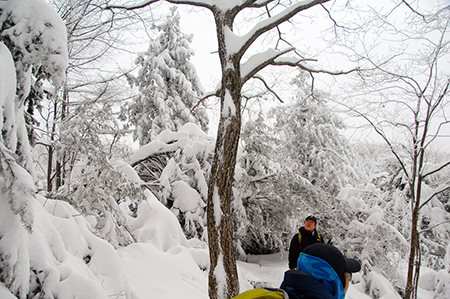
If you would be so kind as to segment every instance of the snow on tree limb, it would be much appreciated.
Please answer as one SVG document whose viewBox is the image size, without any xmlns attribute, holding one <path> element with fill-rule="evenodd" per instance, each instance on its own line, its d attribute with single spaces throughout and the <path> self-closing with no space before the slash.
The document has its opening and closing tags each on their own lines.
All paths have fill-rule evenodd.
<svg viewBox="0 0 450 299">
<path fill-rule="evenodd" d="M 144 1 L 140 3 L 133 5 L 109 5 L 104 8 L 106 9 L 122 9 L 131 10 L 143 8 L 147 6 L 158 2 L 163 2 L 160 0 L 151 0 L 147 1 Z M 170 0 L 166 2 L 168 2 L 174 4 L 185 4 L 202 7 L 209 8 L 213 7 L 212 6 L 212 5 L 207 2 L 213 2 L 214 5 L 215 0 L 205 1 L 184 1 Z"/>
<path fill-rule="evenodd" d="M 214 6 L 218 7 L 219 9 L 226 10 L 232 9 L 238 7 L 252 7 L 257 8 L 265 6 L 274 1 L 275 0 L 225 0 L 227 1 L 219 0 L 205 0 L 201 1 L 185 0 L 165 0 L 168 2 L 174 4 L 184 4 L 202 7 L 208 8 L 210 9 Z M 116 8 L 130 10 L 142 8 L 157 2 L 161 2 L 161 0 L 149 0 L 133 5 L 110 5 L 105 8 L 110 9 Z"/>
<path fill-rule="evenodd" d="M 256 54 L 249 58 L 246 62 L 241 64 L 241 77 L 244 83 L 245 82 L 261 70 L 268 65 L 273 64 L 276 58 L 289 52 L 294 50 L 294 48 L 289 48 L 282 51 L 279 51 L 271 48 L 261 53 Z"/>
<path fill-rule="evenodd" d="M 255 40 L 264 33 L 274 28 L 284 22 L 288 20 L 301 11 L 305 10 L 315 5 L 324 3 L 330 0 L 306 0 L 296 2 L 290 5 L 283 11 L 271 17 L 260 22 L 256 25 L 246 34 L 242 36 L 243 40 L 242 44 L 239 48 L 240 58 Z"/>
<path fill-rule="evenodd" d="M 346 71 L 342 70 L 338 71 L 332 71 L 316 68 L 314 68 L 303 63 L 303 62 L 307 61 L 311 61 L 314 59 L 304 59 L 293 57 L 280 57 L 275 59 L 273 63 L 271 63 L 272 65 L 287 66 L 296 66 L 310 73 L 324 73 L 332 75 L 341 75 L 348 74 L 352 72 L 359 70 L 357 69 L 351 69 Z"/>
</svg>

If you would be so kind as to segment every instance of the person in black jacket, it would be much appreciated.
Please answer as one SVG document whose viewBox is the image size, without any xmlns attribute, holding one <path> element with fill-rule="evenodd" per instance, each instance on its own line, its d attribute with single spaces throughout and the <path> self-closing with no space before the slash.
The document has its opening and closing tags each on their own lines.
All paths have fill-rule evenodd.
<svg viewBox="0 0 450 299">
<path fill-rule="evenodd" d="M 323 238 L 318 234 L 316 230 L 316 226 L 317 220 L 315 216 L 309 215 L 305 220 L 304 226 L 300 227 L 299 233 L 295 234 L 290 242 L 288 263 L 289 269 L 296 269 L 299 256 L 302 251 L 308 246 L 312 244 L 319 243 L 324 243 Z"/>
<path fill-rule="evenodd" d="M 360 264 L 357 260 L 349 258 L 345 258 L 341 251 L 332 245 L 317 243 L 306 247 L 300 255 L 297 266 L 298 270 L 289 270 L 285 272 L 285 276 L 280 288 L 285 291 L 290 299 L 309 299 L 313 298 L 324 299 L 344 299 L 348 289 L 352 277 L 352 273 L 359 272 L 361 268 Z"/>
</svg>

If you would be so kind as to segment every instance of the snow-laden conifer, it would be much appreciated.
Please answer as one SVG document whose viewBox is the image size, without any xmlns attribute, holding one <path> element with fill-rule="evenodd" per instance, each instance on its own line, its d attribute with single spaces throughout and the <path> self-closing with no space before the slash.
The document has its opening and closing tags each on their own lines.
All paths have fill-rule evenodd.
<svg viewBox="0 0 450 299">
<path fill-rule="evenodd" d="M 140 66 L 139 72 L 136 77 L 131 77 L 132 84 L 136 85 L 139 89 L 139 94 L 135 100 L 130 106 L 130 120 L 135 126 L 134 138 L 139 140 L 140 144 L 144 145 L 151 141 L 165 129 L 176 131 L 187 122 L 197 123 L 203 130 L 207 132 L 208 120 L 203 103 L 191 112 L 202 94 L 202 88 L 194 66 L 189 60 L 194 53 L 190 46 L 193 36 L 181 32 L 180 25 L 180 16 L 175 7 L 171 9 L 171 13 L 164 22 L 156 27 L 160 32 L 160 36 L 150 41 L 148 50 L 136 59 L 136 64 Z"/>
</svg>

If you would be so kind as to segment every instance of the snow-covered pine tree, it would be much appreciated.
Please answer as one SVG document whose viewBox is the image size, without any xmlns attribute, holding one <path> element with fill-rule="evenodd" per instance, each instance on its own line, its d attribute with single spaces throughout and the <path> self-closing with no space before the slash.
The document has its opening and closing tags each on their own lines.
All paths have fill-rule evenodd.
<svg viewBox="0 0 450 299">
<path fill-rule="evenodd" d="M 292 197 L 295 217 L 295 226 L 300 227 L 308 213 L 315 213 L 321 219 L 320 224 L 321 232 L 328 238 L 333 238 L 336 245 L 341 237 L 342 219 L 348 219 L 345 211 L 336 200 L 336 196 L 342 187 L 349 183 L 359 183 L 359 177 L 355 172 L 354 163 L 351 158 L 351 148 L 349 143 L 341 133 L 345 126 L 343 120 L 326 105 L 326 95 L 317 90 L 311 95 L 311 90 L 303 81 L 305 74 L 301 72 L 292 83 L 297 86 L 298 93 L 292 103 L 274 108 L 276 137 L 282 140 L 279 150 L 280 161 L 286 161 L 284 171 L 292 176 L 289 188 L 284 188 L 280 190 L 289 190 L 289 194 L 282 195 Z"/>
<path fill-rule="evenodd" d="M 303 72 L 294 79 L 293 84 L 297 85 L 298 91 L 293 103 L 275 108 L 274 112 L 276 119 L 275 128 L 283 142 L 284 146 L 282 150 L 286 157 L 290 157 L 295 162 L 294 166 L 299 176 L 314 188 L 320 189 L 334 197 L 344 185 L 349 181 L 354 172 L 347 155 L 350 149 L 347 141 L 340 132 L 345 128 L 344 121 L 326 105 L 326 96 L 319 91 L 314 91 L 313 95 L 305 87 L 303 81 L 304 74 Z"/>
<path fill-rule="evenodd" d="M 91 298 L 105 299 L 115 294 L 123 294 L 124 298 L 133 298 L 129 283 L 123 275 L 118 254 L 110 244 L 94 236 L 89 230 L 90 224 L 66 202 L 48 199 L 36 193 L 35 183 L 30 173 L 34 173 L 32 164 L 26 164 L 27 170 L 20 163 L 26 155 L 20 148 L 26 148 L 30 146 L 26 137 L 23 101 L 29 89 L 31 67 L 46 69 L 56 86 L 64 79 L 64 69 L 67 65 L 65 30 L 64 24 L 57 14 L 43 0 L 0 1 L 1 39 L 6 43 L 0 42 L 0 128 L 2 133 L 0 137 L 0 292 L 2 298 Z M 16 78 L 24 80 L 16 91 Z M 11 53 L 5 44 L 13 47 Z"/>
<path fill-rule="evenodd" d="M 165 129 L 176 131 L 184 124 L 188 122 L 197 123 L 206 133 L 208 128 L 208 118 L 203 103 L 192 111 L 202 93 L 202 88 L 194 66 L 189 60 L 194 53 L 189 46 L 192 40 L 192 35 L 183 34 L 180 28 L 180 16 L 175 7 L 173 7 L 165 22 L 155 28 L 161 32 L 158 37 L 150 42 L 149 49 L 136 59 L 136 64 L 140 66 L 139 74 L 135 77 L 130 77 L 130 82 L 139 88 L 139 94 L 135 100 L 130 106 L 130 120 L 135 126 L 134 138 L 139 140 L 140 145 L 146 145 Z"/>
<path fill-rule="evenodd" d="M 19 298 L 25 298 L 29 288 L 29 271 L 30 263 L 27 250 L 27 234 L 31 231 L 33 223 L 33 213 L 29 203 L 33 199 L 34 187 L 33 180 L 29 173 L 17 163 L 14 149 L 17 133 L 15 129 L 18 124 L 24 124 L 22 110 L 17 111 L 14 104 L 16 88 L 14 63 L 10 53 L 6 46 L 0 42 L 0 93 L 1 120 L 0 125 L 2 132 L 0 146 L 0 233 L 0 281 L 5 284 L 7 288 Z"/>
<path fill-rule="evenodd" d="M 343 121 L 318 97 L 325 98 L 316 92 L 315 96 L 309 95 L 310 90 L 302 81 L 302 73 L 293 82 L 299 91 L 292 103 L 273 108 L 272 117 L 265 117 L 261 114 L 255 121 L 247 122 L 242 131 L 243 148 L 239 166 L 244 170 L 238 179 L 239 189 L 236 211 L 245 210 L 245 220 L 236 220 L 239 245 L 247 253 L 270 253 L 287 248 L 291 235 L 296 232 L 308 214 L 316 214 L 320 219 L 320 231 L 326 239 L 333 238 L 336 245 L 346 237 L 340 234 L 348 221 L 341 220 L 351 218 L 344 208 L 346 204 L 336 200 L 336 195 L 347 182 L 357 182 L 359 176 L 354 173 L 353 161 L 349 156 L 352 147 L 339 131 L 344 127 Z M 268 125 L 274 123 L 273 127 Z"/>
<path fill-rule="evenodd" d="M 35 188 L 34 183 L 34 170 L 25 122 L 24 113 L 24 102 L 30 90 L 31 72 L 31 67 L 42 68 L 48 74 L 47 78 L 53 80 L 53 84 L 57 86 L 64 80 L 64 71 L 67 64 L 67 55 L 64 25 L 55 12 L 50 9 L 46 3 L 40 0 L 28 1 L 19 1 L 0 2 L 0 108 L 1 125 L 0 160 L 0 203 L 1 207 L 0 228 L 0 280 L 7 286 L 9 290 L 19 298 L 26 298 L 30 287 L 30 257 L 28 253 L 28 234 L 32 232 L 34 215 L 32 206 L 34 199 Z"/>
</svg>

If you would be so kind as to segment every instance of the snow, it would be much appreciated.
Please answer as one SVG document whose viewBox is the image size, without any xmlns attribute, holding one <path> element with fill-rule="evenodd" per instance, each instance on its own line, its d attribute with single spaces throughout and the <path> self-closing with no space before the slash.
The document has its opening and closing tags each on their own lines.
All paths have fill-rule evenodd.
<svg viewBox="0 0 450 299">
<path fill-rule="evenodd" d="M 140 299 L 149 298 L 208 298 L 208 250 L 206 244 L 196 239 L 187 240 L 175 215 L 155 198 L 147 189 L 146 198 L 139 206 L 137 216 L 130 224 L 138 242 L 116 250 L 111 244 L 93 235 L 90 231 L 91 224 L 66 202 L 50 200 L 38 195 L 32 205 L 35 217 L 33 233 L 28 236 L 30 266 L 37 271 L 36 278 L 44 281 L 43 288 L 48 292 L 59 298 L 99 299 L 114 298 Z M 287 267 L 287 252 L 268 255 L 247 256 L 247 262 L 237 261 L 241 292 L 257 287 L 279 287 Z M 371 296 L 363 294 L 365 284 L 361 275 L 355 274 L 354 284 L 351 284 L 346 299 L 382 298 L 400 298 L 388 280 L 374 270 L 369 273 L 370 282 L 369 289 Z M 435 287 L 442 289 L 447 288 L 450 277 L 444 270 L 437 273 L 431 269 L 423 268 L 420 283 L 419 299 L 431 299 Z M 3 225 L 10 225 L 12 219 L 7 218 L 8 207 L 2 207 L 0 211 Z M 5 299 L 14 298 L 4 285 L 0 283 L 0 297 Z M 225 279 L 223 272 L 223 267 L 216 267 L 217 279 Z M 378 225 L 380 215 L 374 215 L 370 221 L 371 225 Z M 132 170 L 127 170 L 133 178 Z M 20 238 L 27 238 L 25 233 Z M 10 246 L 16 242 L 9 242 Z"/>
<path fill-rule="evenodd" d="M 11 126 L 15 123 L 14 114 L 14 102 L 16 87 L 15 73 L 16 73 L 13 59 L 10 52 L 3 42 L 0 42 L 0 67 L 1 71 L 0 82 L 0 90 L 2 91 L 0 94 L 0 115 L 6 115 L 10 116 L 5 119 L 6 123 L 2 122 L 0 124 L 0 129 L 3 129 L 3 126 Z M 10 144 L 14 144 L 17 141 L 13 140 Z"/>
<path fill-rule="evenodd" d="M 143 146 L 134 153 L 130 158 L 128 162 L 130 165 L 158 153 L 174 151 L 179 148 L 184 148 L 189 147 L 192 156 L 205 149 L 198 147 L 197 141 L 210 139 L 198 126 L 192 123 L 186 123 L 176 133 L 170 130 L 166 130 L 162 132 L 151 142 Z"/>
<path fill-rule="evenodd" d="M 118 249 L 92 233 L 93 222 L 83 216 L 67 202 L 48 199 L 40 195 L 34 195 L 34 184 L 30 175 L 18 165 L 14 165 L 17 182 L 10 187 L 4 176 L 0 181 L 0 189 L 11 191 L 15 197 L 10 197 L 8 192 L 0 193 L 0 243 L 2 267 L 2 278 L 5 282 L 0 282 L 0 298 L 16 298 L 10 291 L 19 292 L 20 298 L 28 297 L 26 293 L 40 290 L 49 298 L 107 299 L 112 298 L 142 299 L 147 298 L 208 298 L 208 287 L 207 270 L 209 266 L 208 250 L 205 243 L 197 239 L 187 240 L 175 215 L 168 209 L 149 191 L 145 191 L 146 199 L 139 204 L 136 218 L 127 219 L 137 242 Z M 45 60 L 56 83 L 61 83 L 64 77 L 61 72 L 67 65 L 67 57 L 64 25 L 53 11 L 48 10 L 43 0 L 16 0 L 12 1 L 2 1 L 1 9 L 14 11 L 17 25 L 12 31 L 29 27 L 32 32 L 37 32 L 49 48 L 44 51 L 49 57 Z M 279 287 L 287 266 L 287 253 L 270 255 L 249 256 L 247 262 L 237 262 L 241 292 L 256 287 Z M 207 139 L 206 134 L 193 124 L 186 124 L 177 132 L 165 131 L 155 140 L 137 151 L 129 161 L 133 163 L 159 152 L 183 149 L 189 158 L 209 150 L 200 140 Z M 366 189 L 359 189 L 348 186 L 337 197 L 348 204 L 356 212 L 366 212 L 371 214 L 363 224 L 353 221 L 354 227 L 364 232 L 386 224 L 403 244 L 409 244 L 396 229 L 385 222 L 381 208 L 368 206 L 359 196 L 374 190 L 374 186 L 367 185 Z M 9 50 L 0 42 L 0 112 L 6 121 L 1 124 L 13 127 L 15 123 L 14 116 L 15 69 Z M 346 298 L 400 298 L 390 282 L 375 269 L 371 269 L 365 282 L 361 275 L 355 274 L 355 283 L 351 285 Z M 431 269 L 423 268 L 419 282 L 419 299 L 431 299 L 436 291 L 444 296 L 450 294 L 450 243 L 444 261 L 443 269 L 437 272 Z M 205 206 L 198 193 L 183 181 L 169 182 L 170 174 L 179 170 L 174 162 L 170 163 L 160 182 L 173 191 L 174 201 L 173 207 L 185 213 Z M 243 75 L 248 74 L 260 63 L 279 55 L 274 50 L 268 50 L 249 59 L 243 66 Z M 138 186 L 144 184 L 127 162 L 119 161 L 113 164 Z M 214 5 L 223 10 L 242 4 L 244 0 L 205 0 L 191 2 Z M 312 1 L 302 1 L 280 14 L 258 24 L 252 33 L 276 20 L 297 7 Z M 248 35 L 242 37 L 236 36 L 230 32 L 227 38 L 233 51 L 240 48 Z M 222 281 L 218 286 L 225 286 L 223 255 L 218 258 L 219 266 L 215 268 L 217 280 Z M 216 186 L 213 197 L 215 209 L 216 226 L 221 222 L 220 201 Z M 236 110 L 230 94 L 226 95 L 223 115 L 229 112 L 234 114 Z M 424 212 L 437 216 L 433 219 L 443 221 L 442 208 L 430 206 Z M 17 45 L 25 45 L 32 35 L 12 34 Z M 202 195 L 206 195 L 206 183 L 203 175 L 199 169 L 195 174 L 201 185 Z M 35 63 L 39 55 L 33 52 L 24 60 L 28 63 Z M 0 144 L 2 154 L 6 152 L 4 144 Z M 369 290 L 370 296 L 363 294 L 364 290 Z M 52 28 L 53 34 L 47 32 L 48 27 Z M 19 122 L 21 130 L 26 127 Z M 37 21 L 30 25 L 29 20 Z M 26 230 L 29 224 L 32 231 Z M 14 200 L 20 196 L 22 201 Z"/>
<path fill-rule="evenodd" d="M 4 284 L 5 283 L 0 282 L 0 298 L 5 299 L 17 299 L 17 297 L 11 294 L 7 288 Z"/>
<path fill-rule="evenodd" d="M 192 211 L 196 211 L 199 207 L 199 203 L 204 203 L 200 207 L 202 208 L 206 206 L 202 199 L 197 191 L 190 187 L 186 182 L 182 181 L 178 181 L 173 183 L 173 195 L 175 199 L 173 205 L 173 207 L 178 209 L 183 212 Z"/>
<path fill-rule="evenodd" d="M 187 248 L 179 245 L 168 251 L 162 251 L 150 243 L 136 243 L 120 250 L 119 251 L 125 274 L 131 282 L 133 287 L 142 298 L 205 298 L 205 287 L 207 283 L 206 275 L 201 271 L 190 254 Z"/>
<path fill-rule="evenodd" d="M 283 51 L 279 51 L 271 48 L 264 51 L 266 52 L 256 54 L 252 56 L 245 62 L 241 64 L 241 76 L 242 78 L 246 78 L 250 73 L 262 65 L 264 65 L 265 62 L 270 61 L 275 58 L 288 52 L 294 50 L 293 48 L 289 48 L 289 49 Z"/>
<path fill-rule="evenodd" d="M 401 299 L 401 298 L 391 285 L 388 280 L 381 275 L 374 271 L 370 273 L 371 283 L 369 291 L 373 296 L 374 298 L 387 299 Z"/>
<path fill-rule="evenodd" d="M 233 99 L 231 95 L 229 90 L 226 90 L 225 93 L 224 100 L 221 116 L 225 118 L 232 117 L 236 114 L 236 107 L 233 101 Z M 228 121 L 225 125 L 225 126 L 229 125 Z"/>
<path fill-rule="evenodd" d="M 3 23 L 3 18 L 9 17 L 7 12 L 12 12 L 11 18 L 15 23 L 15 25 L 2 31 L 2 35 L 8 35 L 15 46 L 19 48 L 24 55 L 21 62 L 25 65 L 30 64 L 40 64 L 45 66 L 55 85 L 58 86 L 65 80 L 65 69 L 68 67 L 67 36 L 65 25 L 57 13 L 43 0 L 14 0 L 0 3 L 0 7 L 5 12 L 0 17 L 0 23 Z"/>
</svg>

